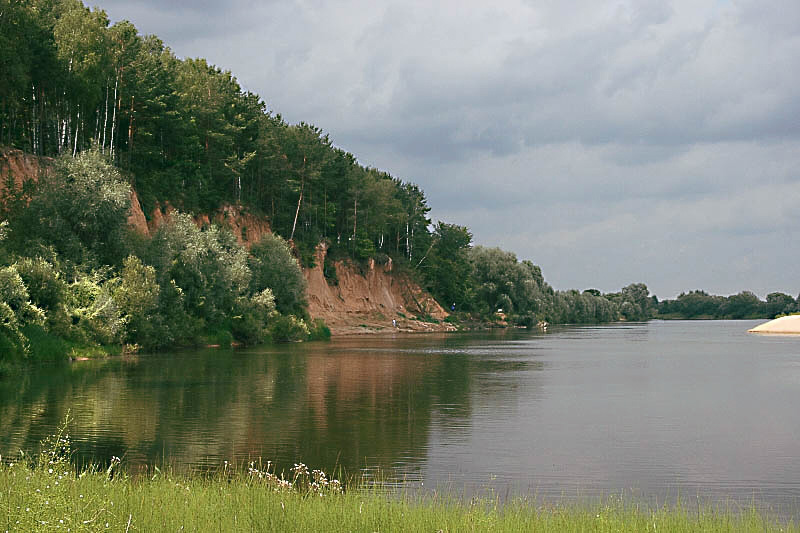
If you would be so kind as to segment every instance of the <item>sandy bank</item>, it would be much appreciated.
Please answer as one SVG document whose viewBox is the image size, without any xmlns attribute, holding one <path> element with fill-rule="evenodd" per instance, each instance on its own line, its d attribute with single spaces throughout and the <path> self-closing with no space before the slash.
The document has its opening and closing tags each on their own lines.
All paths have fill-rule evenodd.
<svg viewBox="0 0 800 533">
<path fill-rule="evenodd" d="M 800 336 L 800 315 L 791 315 L 789 316 L 781 317 L 760 325 L 754 328 L 749 330 L 749 332 L 756 333 L 799 334 Z"/>
</svg>

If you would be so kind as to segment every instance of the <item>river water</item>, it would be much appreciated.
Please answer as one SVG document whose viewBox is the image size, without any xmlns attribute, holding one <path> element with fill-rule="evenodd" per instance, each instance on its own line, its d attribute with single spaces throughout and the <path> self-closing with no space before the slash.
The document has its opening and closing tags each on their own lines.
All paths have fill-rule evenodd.
<svg viewBox="0 0 800 533">
<path fill-rule="evenodd" d="M 35 451 L 39 441 L 56 430 L 68 411 L 73 419 L 69 429 L 78 460 L 107 461 L 113 455 L 121 456 L 132 473 L 147 464 L 168 464 L 177 469 L 214 469 L 226 461 L 272 460 L 280 470 L 300 461 L 325 470 L 341 469 L 411 486 L 449 490 L 464 494 L 526 495 L 542 500 L 571 501 L 621 494 L 655 504 L 686 500 L 749 506 L 754 502 L 783 516 L 800 517 L 800 337 L 747 335 L 753 321 L 656 321 L 640 324 L 554 328 L 545 335 L 517 330 L 486 333 L 340 337 L 333 341 L 230 351 L 209 349 L 86 362 L 36 369 L 0 383 L 0 452 L 6 460 L 22 450 Z"/>
</svg>

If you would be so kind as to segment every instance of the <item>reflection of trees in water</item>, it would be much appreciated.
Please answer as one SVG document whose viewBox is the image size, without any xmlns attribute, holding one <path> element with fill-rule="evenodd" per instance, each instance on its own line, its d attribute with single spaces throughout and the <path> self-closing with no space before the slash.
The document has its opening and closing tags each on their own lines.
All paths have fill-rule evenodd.
<svg viewBox="0 0 800 533">
<path fill-rule="evenodd" d="M 425 457 L 433 411 L 438 411 L 437 418 L 454 417 L 467 422 L 470 412 L 471 359 L 440 339 L 413 340 L 409 349 L 401 349 L 404 341 L 353 342 L 291 346 L 268 353 L 209 351 L 54 367 L 25 374 L 17 383 L 0 383 L 0 454 L 35 449 L 39 439 L 53 431 L 69 409 L 75 422 L 70 430 L 79 451 L 79 459 L 100 459 L 124 453 L 129 465 L 166 462 L 178 467 L 219 465 L 224 459 L 244 461 L 260 457 L 277 461 L 280 469 L 296 461 L 330 469 L 338 465 L 350 471 L 365 466 L 385 468 L 389 475 L 392 466 L 402 462 L 406 473 Z"/>
<path fill-rule="evenodd" d="M 389 476 L 393 465 L 400 465 L 403 473 L 413 472 L 425 457 L 433 421 L 457 432 L 469 425 L 474 398 L 503 403 L 514 390 L 517 371 L 533 368 L 532 364 L 503 358 L 503 354 L 483 346 L 470 336 L 427 336 L 338 340 L 328 344 L 293 345 L 260 352 L 256 350 L 233 352 L 214 350 L 85 363 L 40 369 L 0 383 L 0 452 L 5 456 L 20 449 L 30 451 L 63 420 L 69 409 L 74 420 L 71 432 L 81 460 L 101 460 L 124 453 L 128 465 L 168 463 L 180 468 L 189 466 L 214 467 L 226 460 L 245 461 L 261 457 L 285 468 L 296 461 L 330 469 L 338 465 L 349 471 L 367 466 L 383 468 Z"/>
</svg>

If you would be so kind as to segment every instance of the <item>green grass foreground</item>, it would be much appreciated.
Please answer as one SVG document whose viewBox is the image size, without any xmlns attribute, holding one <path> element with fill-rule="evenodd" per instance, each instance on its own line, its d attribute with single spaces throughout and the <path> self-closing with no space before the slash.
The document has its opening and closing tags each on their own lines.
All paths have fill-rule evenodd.
<svg viewBox="0 0 800 533">
<path fill-rule="evenodd" d="M 107 469 L 89 467 L 77 473 L 67 458 L 68 440 L 59 436 L 51 441 L 54 446 L 35 460 L 0 464 L 0 531 L 149 531 L 240 531 L 467 532 L 471 531 L 600 532 L 744 532 L 799 531 L 794 524 L 781 524 L 756 511 L 687 510 L 681 507 L 650 509 L 612 498 L 596 505 L 536 505 L 522 500 L 502 506 L 492 499 L 462 501 L 431 496 L 388 494 L 367 487 L 342 489 L 340 484 L 319 471 L 310 471 L 303 465 L 297 465 L 285 479 L 252 462 L 249 468 L 232 471 L 225 466 L 220 473 L 208 476 L 174 475 L 154 469 L 149 476 L 130 477 L 119 471 L 119 462 L 115 457 Z"/>
</svg>

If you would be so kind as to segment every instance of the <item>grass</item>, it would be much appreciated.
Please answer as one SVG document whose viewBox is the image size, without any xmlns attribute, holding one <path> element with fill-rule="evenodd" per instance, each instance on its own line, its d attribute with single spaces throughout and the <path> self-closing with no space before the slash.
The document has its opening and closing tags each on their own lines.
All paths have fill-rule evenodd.
<svg viewBox="0 0 800 533">
<path fill-rule="evenodd" d="M 727 510 L 641 507 L 618 498 L 591 505 L 543 505 L 520 500 L 502 505 L 490 498 L 465 501 L 450 497 L 389 493 L 357 483 L 346 490 L 319 471 L 310 471 L 303 465 L 296 465 L 285 479 L 270 472 L 270 467 L 253 463 L 237 470 L 226 464 L 217 473 L 209 475 L 176 475 L 154 468 L 145 475 L 130 477 L 120 470 L 120 462 L 115 457 L 107 467 L 89 467 L 77 473 L 69 461 L 69 438 L 61 434 L 51 438 L 46 451 L 34 460 L 0 464 L 0 531 L 241 531 L 468 532 L 472 531 L 513 532 L 768 532 L 799 531 L 794 524 L 781 524 L 754 510 L 737 511 Z"/>
</svg>

